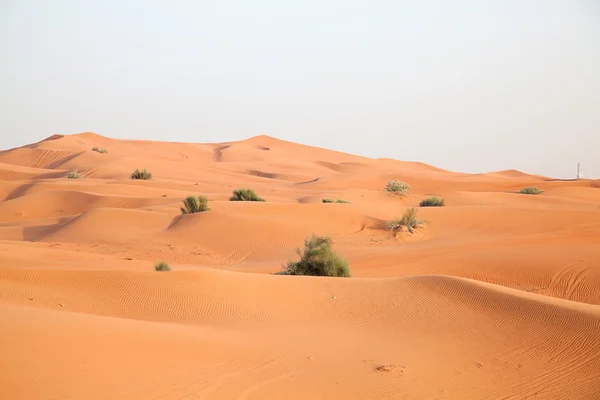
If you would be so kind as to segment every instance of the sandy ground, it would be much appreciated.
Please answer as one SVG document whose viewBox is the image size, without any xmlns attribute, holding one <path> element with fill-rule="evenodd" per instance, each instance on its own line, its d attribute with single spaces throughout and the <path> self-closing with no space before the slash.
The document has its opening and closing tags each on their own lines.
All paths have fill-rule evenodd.
<svg viewBox="0 0 600 400">
<path fill-rule="evenodd" d="M 600 399 L 600 181 L 561 181 L 511 170 L 484 174 L 459 174 L 420 163 L 360 157 L 260 136 L 239 142 L 212 144 L 163 143 L 112 139 L 91 133 L 57 136 L 0 154 L 0 399 L 546 399 Z M 311 233 L 331 235 L 336 251 L 350 262 L 353 278 L 273 276 Z M 445 197 L 445 208 L 419 208 L 419 215 L 428 221 L 417 233 L 392 235 L 385 223 L 430 194 Z M 180 216 L 180 199 L 190 194 L 208 195 L 210 212 Z M 263 203 L 228 202 L 233 189 L 251 187 L 267 200 Z M 412 194 L 402 199 L 382 191 L 389 179 L 399 179 L 412 184 Z M 154 174 L 150 182 L 127 179 L 135 168 L 146 168 Z M 538 186 L 545 191 L 536 197 L 517 193 L 524 186 Z M 170 263 L 172 272 L 155 272 L 153 265 L 161 259 Z M 322 204 L 324 197 L 349 200 L 352 204 Z M 78 169 L 86 179 L 64 179 L 71 169 Z M 93 147 L 108 148 L 107 155 L 92 151 Z"/>
</svg>

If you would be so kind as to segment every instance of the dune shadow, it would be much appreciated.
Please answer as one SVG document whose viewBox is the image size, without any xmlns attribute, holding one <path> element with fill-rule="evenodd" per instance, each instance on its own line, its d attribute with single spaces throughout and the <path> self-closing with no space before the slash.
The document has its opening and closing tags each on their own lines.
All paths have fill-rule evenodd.
<svg viewBox="0 0 600 400">
<path fill-rule="evenodd" d="M 321 177 L 317 177 L 317 178 L 310 180 L 302 182 L 297 182 L 293 184 L 295 185 L 303 185 L 312 183 L 316 183 L 316 182 L 320 181 Z"/>
<path fill-rule="evenodd" d="M 215 163 L 216 162 L 221 162 L 222 160 L 222 152 L 228 148 L 232 146 L 230 145 L 224 145 L 217 147 L 213 150 L 213 155 Z"/>
<path fill-rule="evenodd" d="M 280 179 L 281 175 L 279 174 L 273 173 L 269 173 L 257 170 L 249 170 L 245 172 L 245 173 L 252 176 L 255 176 L 263 178 L 272 179 Z"/>
<path fill-rule="evenodd" d="M 370 217 L 365 217 L 365 218 L 367 222 L 365 225 L 366 228 L 378 230 L 387 231 L 389 230 L 388 223 L 388 222 L 389 221 L 378 218 Z"/>
<path fill-rule="evenodd" d="M 60 159 L 46 166 L 45 169 L 55 169 L 74 159 L 75 158 L 84 153 L 85 152 L 77 152 L 79 153 L 74 153 Z"/>
<path fill-rule="evenodd" d="M 303 204 L 307 204 L 314 203 L 311 201 L 314 196 L 305 196 L 297 199 L 298 203 Z"/>
<path fill-rule="evenodd" d="M 12 191 L 8 194 L 4 201 L 6 201 L 14 199 L 21 197 L 26 194 L 27 191 L 39 183 L 36 181 L 22 185 L 19 186 Z"/>
<path fill-rule="evenodd" d="M 178 215 L 174 217 L 173 218 L 167 227 L 166 230 L 170 229 L 176 225 L 182 218 L 185 215 Z"/>
<path fill-rule="evenodd" d="M 45 236 L 59 229 L 67 224 L 75 218 L 74 216 L 66 216 L 58 219 L 58 222 L 54 224 L 43 225 L 27 226 L 23 226 L 23 241 L 35 242 L 41 239 Z"/>
</svg>

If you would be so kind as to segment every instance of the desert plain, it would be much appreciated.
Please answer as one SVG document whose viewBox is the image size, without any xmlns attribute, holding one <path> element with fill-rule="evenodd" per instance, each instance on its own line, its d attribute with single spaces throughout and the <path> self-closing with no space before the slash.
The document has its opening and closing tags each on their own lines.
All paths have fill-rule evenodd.
<svg viewBox="0 0 600 400">
<path fill-rule="evenodd" d="M 93 133 L 54 135 L 40 142 L 0 152 L 0 399 L 128 400 L 236 399 L 600 399 L 600 180 L 561 180 L 512 170 L 475 174 L 449 171 L 419 162 L 367 158 L 281 140 L 263 135 L 226 143 L 179 143 L 113 139 Z M 350 262 L 351 278 L 275 275 L 311 234 L 331 236 L 335 252 Z M 413 206 L 427 223 L 413 232 L 391 232 L 386 223 Z M 210 211 L 182 216 L 181 200 L 189 195 L 207 195 Z M 229 202 L 233 189 L 253 188 L 266 202 Z M 396 196 L 383 189 L 394 178 L 412 185 L 408 196 Z M 444 207 L 417 207 L 429 195 L 444 198 Z M 152 172 L 152 180 L 131 180 L 130 173 L 140 167 Z M 519 194 L 520 189 L 533 185 L 543 190 L 539 195 Z M 157 261 L 167 261 L 172 271 L 154 271 Z M 344 199 L 350 203 L 322 203 L 323 198 Z M 84 175 L 82 179 L 65 178 L 74 169 Z"/>
</svg>

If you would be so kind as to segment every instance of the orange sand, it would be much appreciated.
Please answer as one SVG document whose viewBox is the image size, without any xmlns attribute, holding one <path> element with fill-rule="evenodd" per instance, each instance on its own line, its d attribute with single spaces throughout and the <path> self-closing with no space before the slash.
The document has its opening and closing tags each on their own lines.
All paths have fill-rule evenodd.
<svg viewBox="0 0 600 400">
<path fill-rule="evenodd" d="M 361 157 L 260 136 L 239 142 L 212 144 L 165 143 L 112 139 L 91 133 L 56 135 L 41 142 L 0 153 L 0 356 L 1 399 L 544 399 L 600 399 L 600 181 L 560 181 L 510 170 L 486 174 L 459 174 L 423 164 Z M 353 278 L 273 276 L 311 233 L 333 236 L 336 251 L 350 261 Z M 447 207 L 419 209 L 427 224 L 415 233 L 390 234 L 385 223 L 430 194 L 445 197 Z M 180 216 L 180 200 L 191 193 L 208 195 L 210 212 Z M 253 187 L 267 203 L 228 202 L 232 189 Z M 389 179 L 401 179 L 413 185 L 410 197 L 392 197 L 382 190 Z M 133 169 L 145 167 L 154 174 L 151 181 L 128 180 Z M 538 186 L 545 191 L 536 197 L 516 193 L 524 186 Z M 155 272 L 152 265 L 162 259 L 172 264 L 173 272 Z M 322 204 L 323 197 L 348 199 L 353 204 Z M 70 169 L 78 169 L 86 179 L 65 180 Z M 108 149 L 108 155 L 91 151 L 94 146 Z"/>
</svg>

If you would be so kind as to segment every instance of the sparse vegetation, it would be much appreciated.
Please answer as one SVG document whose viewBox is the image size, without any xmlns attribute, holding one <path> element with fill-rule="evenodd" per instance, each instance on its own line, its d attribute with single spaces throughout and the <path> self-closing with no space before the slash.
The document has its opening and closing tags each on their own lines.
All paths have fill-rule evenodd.
<svg viewBox="0 0 600 400">
<path fill-rule="evenodd" d="M 347 200 L 341 199 L 334 200 L 330 198 L 325 198 L 321 200 L 323 201 L 321 202 L 326 203 L 338 203 L 351 204 L 351 202 Z"/>
<path fill-rule="evenodd" d="M 413 207 L 406 210 L 402 217 L 398 219 L 390 221 L 388 225 L 390 229 L 395 230 L 401 231 L 405 228 L 411 233 L 413 233 L 415 229 L 422 226 L 426 221 L 417 218 L 417 209 Z"/>
<path fill-rule="evenodd" d="M 171 267 L 165 262 L 158 262 L 154 267 L 155 271 L 171 271 Z"/>
<path fill-rule="evenodd" d="M 182 214 L 190 214 L 208 211 L 209 209 L 207 205 L 208 201 L 208 198 L 204 196 L 200 196 L 196 197 L 191 195 L 183 199 L 183 205 L 180 209 Z"/>
<path fill-rule="evenodd" d="M 233 195 L 231 196 L 229 200 L 232 201 L 251 201 L 264 202 L 265 200 L 258 195 L 254 190 L 250 189 L 240 189 L 233 191 Z"/>
<path fill-rule="evenodd" d="M 419 205 L 422 207 L 440 207 L 445 205 L 445 203 L 444 199 L 436 197 L 430 197 L 421 201 Z"/>
<path fill-rule="evenodd" d="M 411 190 L 411 186 L 407 183 L 402 181 L 396 180 L 390 180 L 387 184 L 385 190 L 388 192 L 394 193 L 398 193 L 402 195 L 407 195 L 409 194 Z"/>
<path fill-rule="evenodd" d="M 71 171 L 67 174 L 67 178 L 70 179 L 82 179 L 84 178 L 83 174 L 79 173 L 76 168 L 75 170 Z"/>
<path fill-rule="evenodd" d="M 331 238 L 324 236 L 318 236 L 313 234 L 311 237 L 305 240 L 305 247 L 303 251 L 297 248 L 297 252 L 300 257 L 300 261 L 291 261 L 285 265 L 283 270 L 277 273 L 279 275 L 304 275 L 317 276 L 340 277 L 350 277 L 351 273 L 347 261 L 341 258 L 333 251 Z"/>
<path fill-rule="evenodd" d="M 143 170 L 136 169 L 135 171 L 131 173 L 130 178 L 130 179 L 149 180 L 152 178 L 152 173 L 148 172 L 145 167 Z"/>
<path fill-rule="evenodd" d="M 99 149 L 98 147 L 95 147 L 91 150 L 93 151 L 104 154 L 108 153 L 108 150 L 105 148 Z"/>
<path fill-rule="evenodd" d="M 520 190 L 520 192 L 521 194 L 536 195 L 541 193 L 543 191 L 537 187 L 527 187 Z"/>
</svg>

